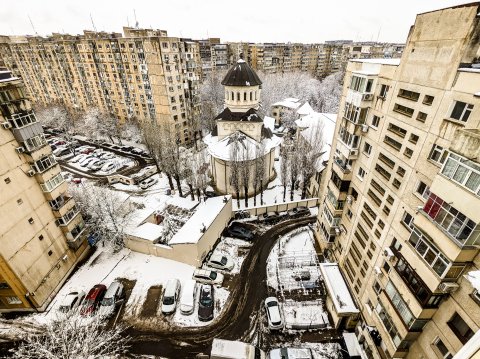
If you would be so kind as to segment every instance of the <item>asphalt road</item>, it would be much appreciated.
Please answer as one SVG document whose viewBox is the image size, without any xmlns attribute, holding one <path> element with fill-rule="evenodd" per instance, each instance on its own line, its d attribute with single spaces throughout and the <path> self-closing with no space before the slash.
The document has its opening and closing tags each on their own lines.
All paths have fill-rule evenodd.
<svg viewBox="0 0 480 359">
<path fill-rule="evenodd" d="M 213 338 L 238 340 L 245 336 L 255 323 L 251 323 L 251 318 L 262 309 L 263 300 L 267 297 L 266 272 L 267 259 L 274 244 L 279 237 L 294 229 L 314 222 L 315 218 L 310 217 L 280 222 L 256 238 L 243 263 L 239 275 L 238 284 L 231 292 L 225 308 L 212 324 L 204 327 L 190 328 L 177 328 L 173 331 L 163 332 L 144 331 L 134 328 L 127 328 L 126 333 L 131 339 L 130 353 L 134 358 L 140 354 L 160 356 L 171 358 L 195 358 L 198 353 L 209 354 Z"/>
</svg>

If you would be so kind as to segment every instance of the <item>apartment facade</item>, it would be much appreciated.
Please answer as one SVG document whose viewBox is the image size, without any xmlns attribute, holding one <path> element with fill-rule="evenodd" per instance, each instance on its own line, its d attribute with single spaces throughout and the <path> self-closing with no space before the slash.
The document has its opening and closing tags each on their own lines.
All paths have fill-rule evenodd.
<svg viewBox="0 0 480 359">
<path fill-rule="evenodd" d="M 351 291 L 361 309 L 362 318 L 356 330 L 370 358 L 451 358 L 480 330 L 480 297 L 477 289 L 468 279 L 468 274 L 480 268 L 480 77 L 480 47 L 478 40 L 480 33 L 480 2 L 417 15 L 401 60 L 352 60 L 347 66 L 343 92 L 327 174 L 329 178 L 322 190 L 324 201 L 320 208 L 316 236 L 325 254 L 330 260 L 339 262 Z"/>
<path fill-rule="evenodd" d="M 0 224 L 0 312 L 44 310 L 81 258 L 88 252 L 87 237 L 88 231 L 73 198 L 67 194 L 67 185 L 54 158 L 50 147 L 45 139 L 41 125 L 37 122 L 21 80 L 6 69 L 0 69 L 0 211 L 3 219 Z"/>
<path fill-rule="evenodd" d="M 173 37 L 168 37 L 165 30 L 140 29 L 124 27 L 124 34 L 87 31 L 78 36 L 59 34 L 54 34 L 49 37 L 12 37 L 4 36 L 0 38 L 0 55 L 6 66 L 23 79 L 30 95 L 37 102 L 44 104 L 61 101 L 71 109 L 86 110 L 95 105 L 103 112 L 114 116 L 122 123 L 130 119 L 153 120 L 173 126 L 180 141 L 189 142 L 192 138 L 189 128 L 199 110 L 198 83 L 201 77 L 200 54 L 198 43 Z"/>
</svg>

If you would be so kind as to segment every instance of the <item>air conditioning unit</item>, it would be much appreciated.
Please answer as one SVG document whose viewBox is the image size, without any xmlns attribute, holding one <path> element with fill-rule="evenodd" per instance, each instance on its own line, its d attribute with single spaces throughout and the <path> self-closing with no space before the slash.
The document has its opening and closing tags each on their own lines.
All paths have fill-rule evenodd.
<svg viewBox="0 0 480 359">
<path fill-rule="evenodd" d="M 336 235 L 340 235 L 341 233 L 341 229 L 338 227 L 333 228 L 335 229 L 335 233 Z"/>
<path fill-rule="evenodd" d="M 357 149 L 353 149 L 352 151 L 351 149 L 349 155 L 352 156 L 356 156 L 358 155 L 358 151 Z"/>
<path fill-rule="evenodd" d="M 460 286 L 456 283 L 455 283 L 443 282 L 445 283 L 440 283 L 439 287 L 438 285 L 438 290 L 444 293 L 451 293 L 456 291 L 459 287 Z"/>
<path fill-rule="evenodd" d="M 353 202 L 353 196 L 349 195 L 346 197 L 346 201 L 349 205 L 350 204 Z"/>
<path fill-rule="evenodd" d="M 361 130 L 363 133 L 367 133 L 369 128 L 369 125 L 363 124 L 361 128 Z"/>
<path fill-rule="evenodd" d="M 381 267 L 375 266 L 374 269 L 375 275 L 379 277 L 383 276 L 383 274 L 380 268 Z"/>
<path fill-rule="evenodd" d="M 35 175 L 36 171 L 34 169 L 30 169 L 29 171 L 28 169 L 27 175 L 31 177 Z"/>
<path fill-rule="evenodd" d="M 373 94 L 365 94 L 362 96 L 362 100 L 365 101 L 371 101 L 373 98 Z"/>
<path fill-rule="evenodd" d="M 68 256 L 66 253 L 62 258 L 63 261 L 66 262 L 68 258 Z"/>
<path fill-rule="evenodd" d="M 389 247 L 385 248 L 383 252 L 383 256 L 387 258 L 389 260 L 394 257 L 394 255 L 393 251 L 389 248 L 387 248 Z"/>
<path fill-rule="evenodd" d="M 12 125 L 7 121 L 8 122 L 4 122 L 0 125 L 5 129 L 9 129 L 12 128 Z"/>
<path fill-rule="evenodd" d="M 15 148 L 15 151 L 19 154 L 23 153 L 25 152 L 25 148 L 22 146 Z"/>
</svg>

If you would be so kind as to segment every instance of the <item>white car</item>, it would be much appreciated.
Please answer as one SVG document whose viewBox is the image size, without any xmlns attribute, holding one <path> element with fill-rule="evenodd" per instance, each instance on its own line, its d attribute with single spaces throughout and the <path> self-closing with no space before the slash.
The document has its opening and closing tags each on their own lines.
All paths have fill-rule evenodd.
<svg viewBox="0 0 480 359">
<path fill-rule="evenodd" d="M 274 297 L 269 297 L 265 299 L 265 309 L 267 314 L 268 324 L 269 329 L 276 330 L 283 329 L 284 323 L 281 314 L 278 300 Z"/>
<path fill-rule="evenodd" d="M 174 312 L 179 298 L 180 292 L 180 281 L 177 279 L 169 279 L 166 284 L 163 296 L 161 309 L 163 314 L 170 314 Z"/>
<path fill-rule="evenodd" d="M 204 269 L 196 269 L 193 274 L 192 279 L 193 279 L 201 283 L 210 284 L 216 285 L 219 286 L 223 283 L 224 276 L 222 274 L 215 271 L 208 270 Z"/>
<path fill-rule="evenodd" d="M 75 163 L 80 161 L 86 158 L 88 156 L 85 154 L 79 154 L 77 155 L 69 161 L 72 163 Z"/>
<path fill-rule="evenodd" d="M 114 170 L 115 170 L 115 164 L 111 162 L 106 162 L 108 163 L 105 163 L 103 167 L 101 169 L 102 172 L 110 172 Z"/>
<path fill-rule="evenodd" d="M 102 160 L 100 160 L 94 163 L 94 164 L 89 166 L 89 168 L 93 171 L 97 171 L 99 170 L 105 165 L 106 161 Z"/>
<path fill-rule="evenodd" d="M 146 189 L 152 186 L 158 182 L 158 179 L 152 178 L 148 178 L 140 183 L 140 188 L 142 189 Z"/>
<path fill-rule="evenodd" d="M 84 299 L 86 294 L 82 291 L 74 291 L 76 292 L 71 292 L 65 296 L 60 305 L 58 309 L 61 313 L 67 313 L 80 307 Z"/>
<path fill-rule="evenodd" d="M 93 158 L 92 161 L 91 160 L 87 166 L 88 169 L 91 169 L 93 165 L 101 161 L 101 160 L 97 158 Z"/>
<path fill-rule="evenodd" d="M 98 149 L 97 149 L 93 151 L 93 155 L 98 156 L 96 157 L 100 157 L 104 152 L 104 150 L 100 148 Z"/>
<path fill-rule="evenodd" d="M 104 160 L 107 160 L 115 158 L 115 155 L 113 153 L 109 152 L 105 152 L 103 153 L 98 157 Z"/>
<path fill-rule="evenodd" d="M 90 157 L 86 159 L 81 162 L 80 165 L 82 167 L 86 167 L 91 163 L 96 160 L 98 160 L 94 157 Z"/>
<path fill-rule="evenodd" d="M 82 159 L 78 161 L 78 164 L 81 166 L 83 166 L 86 161 L 88 165 L 88 162 L 92 160 L 94 158 L 90 155 L 84 155 L 86 156 Z"/>
<path fill-rule="evenodd" d="M 224 254 L 218 253 L 213 253 L 207 263 L 208 266 L 214 268 L 222 270 L 231 271 L 234 267 L 234 263 L 233 259 L 229 256 Z"/>
</svg>

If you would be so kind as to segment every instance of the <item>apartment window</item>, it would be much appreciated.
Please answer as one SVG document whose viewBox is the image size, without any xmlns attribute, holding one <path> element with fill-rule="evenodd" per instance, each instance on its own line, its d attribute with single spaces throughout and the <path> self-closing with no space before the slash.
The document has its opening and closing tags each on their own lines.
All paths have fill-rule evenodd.
<svg viewBox="0 0 480 359">
<path fill-rule="evenodd" d="M 11 183 L 11 179 L 8 177 L 4 179 L 4 181 L 6 184 L 10 184 Z"/>
<path fill-rule="evenodd" d="M 384 84 L 382 84 L 381 87 L 379 94 L 379 97 L 383 99 L 385 99 L 386 98 L 389 87 L 390 86 L 388 86 Z"/>
<path fill-rule="evenodd" d="M 394 307 L 404 323 L 408 328 L 415 322 L 415 318 L 410 310 L 408 306 L 396 288 L 389 279 L 385 287 L 385 292 L 389 298 Z"/>
<path fill-rule="evenodd" d="M 442 174 L 480 196 L 480 166 L 472 161 L 465 158 L 449 152 L 447 160 L 444 165 L 441 171 Z"/>
<path fill-rule="evenodd" d="M 388 195 L 386 200 L 387 200 L 388 203 L 392 205 L 393 205 L 394 201 L 394 198 L 392 196 Z"/>
<path fill-rule="evenodd" d="M 383 196 L 385 194 L 385 190 L 384 187 L 377 182 L 373 179 L 371 179 L 371 183 L 372 187 L 376 190 Z"/>
<path fill-rule="evenodd" d="M 448 235 L 459 242 L 463 245 L 473 233 L 476 223 L 470 219 L 439 197 L 432 193 L 431 192 L 423 209 L 426 214 L 436 223 L 445 230 Z"/>
<path fill-rule="evenodd" d="M 53 251 L 51 250 L 48 251 L 48 256 L 51 256 L 53 253 Z"/>
<path fill-rule="evenodd" d="M 425 122 L 427 118 L 427 114 L 423 112 L 419 111 L 417 115 L 416 120 L 423 123 Z"/>
<path fill-rule="evenodd" d="M 395 165 L 395 162 L 382 153 L 380 153 L 378 159 L 379 157 L 379 160 L 386 164 L 389 167 L 393 169 Z"/>
<path fill-rule="evenodd" d="M 350 89 L 360 92 L 363 92 L 363 90 L 365 86 L 365 78 L 357 76 L 352 76 L 350 87 Z"/>
<path fill-rule="evenodd" d="M 402 89 L 400 89 L 398 95 L 398 97 L 404 98 L 413 101 L 418 101 L 420 94 L 416 92 L 408 90 Z"/>
<path fill-rule="evenodd" d="M 28 222 L 31 224 L 35 223 L 34 222 L 33 218 L 32 217 L 28 219 Z"/>
<path fill-rule="evenodd" d="M 455 313 L 448 323 L 447 323 L 450 328 L 461 342 L 465 344 L 473 337 L 474 333 L 472 330 L 458 313 Z"/>
<path fill-rule="evenodd" d="M 372 121 L 371 126 L 375 128 L 378 128 L 380 120 L 380 117 L 375 115 L 372 117 Z"/>
<path fill-rule="evenodd" d="M 343 117 L 352 122 L 356 124 L 361 124 L 365 123 L 368 111 L 368 108 L 361 108 L 347 102 L 348 103 L 345 103 L 344 115 Z"/>
<path fill-rule="evenodd" d="M 389 123 L 387 129 L 392 132 L 401 137 L 404 138 L 407 132 L 406 130 L 392 123 Z"/>
<path fill-rule="evenodd" d="M 43 237 L 45 236 L 41 235 L 37 238 L 41 241 L 45 238 Z"/>
<path fill-rule="evenodd" d="M 400 176 L 402 177 L 404 176 L 406 172 L 404 168 L 400 166 L 397 169 L 396 173 Z"/>
<path fill-rule="evenodd" d="M 349 208 L 347 211 L 347 216 L 350 220 L 353 216 L 353 214 Z"/>
<path fill-rule="evenodd" d="M 17 201 L 17 204 L 20 205 L 24 202 L 23 201 L 20 197 Z"/>
<path fill-rule="evenodd" d="M 44 183 L 43 183 L 40 185 L 43 191 L 46 192 L 50 192 L 64 182 L 64 179 L 61 173 L 58 174 L 50 179 Z"/>
<path fill-rule="evenodd" d="M 37 161 L 36 161 L 34 165 L 37 171 L 41 173 L 44 172 L 57 164 L 57 163 L 55 159 L 52 155 L 48 155 L 50 156 L 46 156 Z"/>
<path fill-rule="evenodd" d="M 455 101 L 452 112 L 451 111 L 450 118 L 465 122 L 467 121 L 473 108 L 473 104 L 468 104 L 464 102 L 459 101 Z"/>
<path fill-rule="evenodd" d="M 415 191 L 418 194 L 424 199 L 427 200 L 430 195 L 430 190 L 428 185 L 421 181 L 420 180 Z"/>
<path fill-rule="evenodd" d="M 414 109 L 408 107 L 395 103 L 393 110 L 394 111 L 404 115 L 408 117 L 412 117 L 414 112 Z"/>
<path fill-rule="evenodd" d="M 0 282 L 0 289 L 10 289 L 10 285 L 9 287 L 8 283 L 4 282 Z"/>
<path fill-rule="evenodd" d="M 402 145 L 399 141 L 397 141 L 391 137 L 387 135 L 385 135 L 384 139 L 384 143 L 388 144 L 389 145 L 394 148 L 394 149 L 398 151 L 401 149 Z"/>
<path fill-rule="evenodd" d="M 391 175 L 389 171 L 388 171 L 378 164 L 375 165 L 375 170 L 387 180 L 389 180 L 391 177 Z"/>
<path fill-rule="evenodd" d="M 375 280 L 374 285 L 373 283 L 373 288 L 375 292 L 377 295 L 380 294 L 381 290 L 381 287 L 378 281 Z"/>
<path fill-rule="evenodd" d="M 398 189 L 399 187 L 400 189 L 401 183 L 397 178 L 394 178 L 393 182 L 392 180 L 392 185 L 396 188 Z"/>
<path fill-rule="evenodd" d="M 407 147 L 406 149 L 405 147 L 404 154 L 405 156 L 409 158 L 411 158 L 413 154 L 413 150 Z"/>
<path fill-rule="evenodd" d="M 360 167 L 358 171 L 358 178 L 359 176 L 362 181 L 366 173 L 364 169 Z"/>
<path fill-rule="evenodd" d="M 442 358 L 445 359 L 449 359 L 453 358 L 452 354 L 449 351 L 441 339 L 437 337 L 433 344 L 441 355 Z"/>
<path fill-rule="evenodd" d="M 443 147 L 442 147 L 438 145 L 434 144 L 431 151 L 429 155 L 429 159 L 439 164 L 443 164 L 446 158 L 447 154 Z"/>
<path fill-rule="evenodd" d="M 426 105 L 432 105 L 434 98 L 434 96 L 426 95 L 425 95 L 422 103 Z"/>
<path fill-rule="evenodd" d="M 419 138 L 419 136 L 412 133 L 411 135 L 410 133 L 410 136 L 409 141 L 414 144 L 416 144 L 418 142 Z"/>
<path fill-rule="evenodd" d="M 396 328 L 392 319 L 388 313 L 386 312 L 384 308 L 380 302 L 378 302 L 376 307 L 375 309 L 387 332 L 392 339 L 394 343 L 394 344 L 397 348 L 401 343 L 401 339 Z"/>
<path fill-rule="evenodd" d="M 368 155 L 370 155 L 372 150 L 372 146 L 368 143 L 365 142 L 363 152 Z"/>
<path fill-rule="evenodd" d="M 22 302 L 18 297 L 14 296 L 7 296 L 6 299 L 8 304 L 11 305 L 15 305 L 22 304 Z"/>
</svg>

